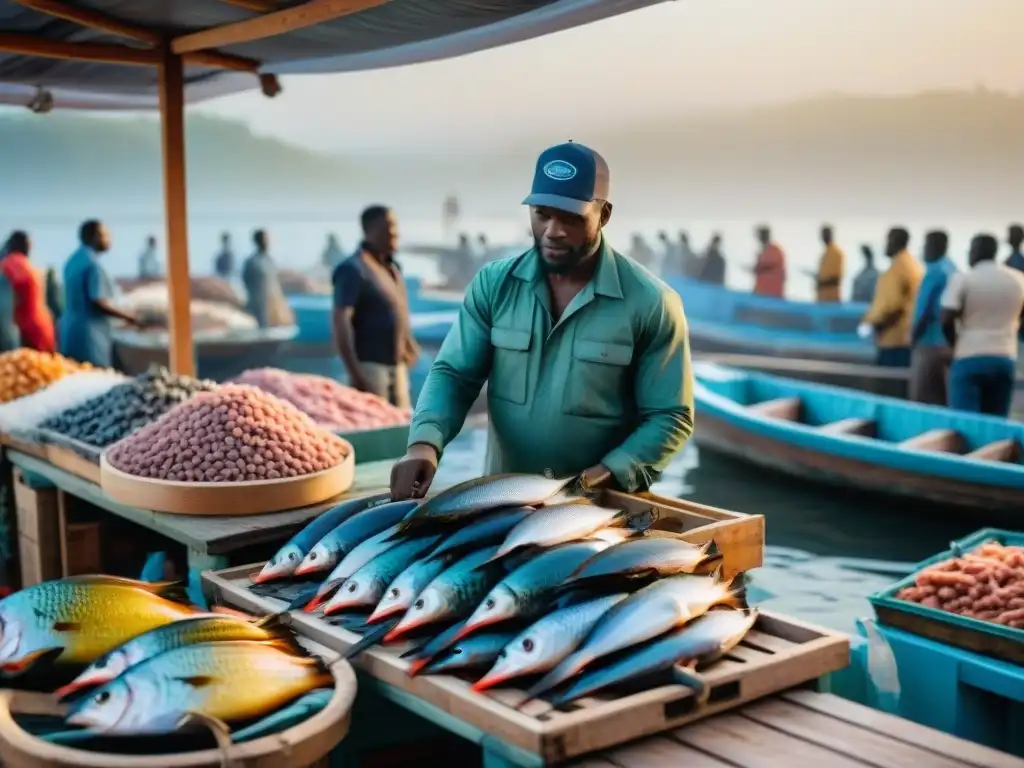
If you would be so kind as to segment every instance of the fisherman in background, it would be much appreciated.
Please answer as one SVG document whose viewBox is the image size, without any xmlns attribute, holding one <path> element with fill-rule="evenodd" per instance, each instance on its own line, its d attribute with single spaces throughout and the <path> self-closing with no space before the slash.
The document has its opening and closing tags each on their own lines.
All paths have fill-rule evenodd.
<svg viewBox="0 0 1024 768">
<path fill-rule="evenodd" d="M 818 303 L 841 302 L 841 286 L 844 270 L 845 254 L 835 243 L 833 228 L 827 225 L 821 228 L 820 236 L 825 248 L 816 271 L 804 271 L 815 281 L 816 299 Z"/>
<path fill-rule="evenodd" d="M 476 258 L 477 264 L 482 264 L 486 263 L 490 260 L 491 250 L 488 240 L 485 234 L 481 233 L 478 235 L 477 242 L 478 252 Z"/>
<path fill-rule="evenodd" d="M 629 256 L 638 263 L 648 269 L 652 268 L 655 256 L 654 251 L 645 240 L 642 235 L 638 233 L 634 233 Z"/>
<path fill-rule="evenodd" d="M 233 280 L 235 273 L 235 258 L 231 241 L 231 236 L 229 232 L 223 232 L 221 235 L 221 246 L 214 259 L 214 270 L 217 277 L 229 282 Z"/>
<path fill-rule="evenodd" d="M 877 350 L 876 365 L 890 367 L 906 367 L 910 365 L 911 349 L 911 328 L 917 295 L 923 276 L 923 266 L 908 252 L 909 234 L 905 228 L 892 228 L 887 235 L 886 254 L 891 260 L 889 268 L 879 278 L 873 300 L 857 332 L 863 339 L 874 335 Z"/>
<path fill-rule="evenodd" d="M 157 255 L 157 240 L 155 236 L 150 235 L 146 240 L 144 248 L 139 257 L 138 264 L 138 274 L 141 279 L 158 279 L 162 277 L 162 270 L 160 262 Z"/>
<path fill-rule="evenodd" d="M 269 253 L 269 236 L 266 230 L 258 229 L 253 232 L 252 238 L 255 250 L 242 266 L 242 280 L 247 296 L 246 311 L 255 318 L 259 327 L 264 328 L 289 324 L 289 318 L 292 314 L 281 284 L 276 264 Z"/>
<path fill-rule="evenodd" d="M 786 279 L 786 257 L 781 247 L 772 240 L 770 228 L 766 226 L 761 226 L 756 229 L 756 237 L 761 246 L 754 266 L 747 269 L 755 276 L 754 294 L 783 299 Z"/>
<path fill-rule="evenodd" d="M 1022 253 L 1022 246 L 1024 246 L 1024 226 L 1018 224 L 1014 224 L 1009 227 L 1007 241 L 1011 248 L 1011 254 L 1006 262 L 1006 266 L 1013 268 L 1024 273 L 1024 253 Z"/>
<path fill-rule="evenodd" d="M 0 270 L 11 286 L 15 298 L 14 321 L 18 328 L 21 341 L 24 346 L 43 352 L 56 352 L 56 344 L 54 322 L 45 300 L 45 290 L 42 276 L 30 262 L 31 240 L 25 231 L 15 231 L 10 236 L 4 249 L 5 254 L 0 264 Z"/>
<path fill-rule="evenodd" d="M 468 233 L 460 233 L 456 249 L 443 252 L 441 257 L 440 270 L 442 275 L 445 279 L 445 286 L 451 289 L 460 289 L 468 284 L 476 270 L 476 261 Z"/>
<path fill-rule="evenodd" d="M 55 268 L 49 267 L 46 272 L 45 286 L 46 298 L 46 303 L 56 326 L 64 312 L 63 291 Z"/>
<path fill-rule="evenodd" d="M 943 231 L 931 231 L 926 234 L 924 248 L 925 271 L 915 305 L 914 318 L 911 337 L 912 351 L 909 387 L 909 396 L 912 401 L 943 406 L 947 404 L 947 379 L 953 351 L 948 344 L 942 328 L 940 302 L 950 276 L 958 270 L 948 255 L 948 235 Z"/>
<path fill-rule="evenodd" d="M 862 244 L 861 250 L 864 261 L 864 266 L 854 279 L 852 289 L 851 301 L 855 303 L 862 303 L 869 304 L 873 301 L 879 276 L 879 273 L 874 264 L 874 253 L 870 245 Z"/>
<path fill-rule="evenodd" d="M 524 201 L 530 208 L 534 248 L 518 256 L 494 261 L 482 268 L 468 288 L 459 316 L 440 349 L 417 402 L 406 455 L 392 467 L 391 490 L 394 500 L 424 496 L 431 485 L 441 453 L 460 431 L 469 410 L 486 382 L 491 426 L 485 474 L 516 472 L 560 477 L 579 475 L 584 489 L 613 483 L 630 492 L 649 488 L 690 436 L 693 428 L 693 383 L 686 326 L 680 296 L 636 263 L 611 249 L 602 233 L 611 216 L 608 164 L 594 150 L 572 142 L 544 150 L 536 164 L 532 191 Z"/>
<path fill-rule="evenodd" d="M 677 245 L 671 240 L 668 234 L 665 230 L 660 230 L 657 235 L 658 240 L 661 244 L 662 248 L 662 254 L 659 272 L 663 276 L 673 276 L 685 274 L 681 270 L 679 261 L 680 257 Z"/>
<path fill-rule="evenodd" d="M 718 233 L 714 233 L 704 255 L 698 260 L 693 268 L 693 277 L 702 282 L 714 285 L 724 286 L 726 278 L 726 260 L 721 251 L 722 236 Z"/>
<path fill-rule="evenodd" d="M 64 308 L 58 327 L 58 344 L 61 354 L 81 362 L 87 362 L 95 366 L 109 368 L 114 366 L 112 331 L 112 320 L 121 320 L 132 326 L 141 327 L 139 320 L 133 315 L 116 307 L 113 302 L 114 286 L 100 262 L 102 255 L 110 250 L 111 240 L 109 230 L 102 222 L 92 219 L 83 223 L 79 230 L 79 247 L 68 259 L 63 270 Z"/>
<path fill-rule="evenodd" d="M 359 252 L 339 264 L 333 276 L 333 331 L 339 354 L 347 371 L 350 385 L 358 390 L 374 393 L 402 409 L 412 408 L 408 371 L 417 361 L 419 352 L 410 328 L 408 300 L 403 276 L 395 258 L 398 242 L 398 225 L 394 213 L 385 206 L 375 205 L 364 210 L 361 216 L 363 239 Z"/>
<path fill-rule="evenodd" d="M 943 332 L 950 345 L 954 347 L 954 357 L 949 376 L 949 406 L 954 409 L 1004 417 L 1008 416 L 1013 398 L 1021 321 L 1024 316 L 1024 273 L 997 262 L 998 244 L 995 237 L 982 233 L 973 238 L 969 255 L 970 271 L 951 275 L 941 300 Z"/>
<path fill-rule="evenodd" d="M 696 263 L 700 257 L 693 249 L 690 243 L 688 232 L 680 230 L 678 234 L 679 246 L 679 267 L 683 276 L 692 276 L 694 272 Z"/>
<path fill-rule="evenodd" d="M 327 236 L 326 244 L 321 256 L 321 265 L 327 269 L 330 275 L 333 271 L 337 266 L 345 257 L 336 234 L 330 232 Z"/>
</svg>

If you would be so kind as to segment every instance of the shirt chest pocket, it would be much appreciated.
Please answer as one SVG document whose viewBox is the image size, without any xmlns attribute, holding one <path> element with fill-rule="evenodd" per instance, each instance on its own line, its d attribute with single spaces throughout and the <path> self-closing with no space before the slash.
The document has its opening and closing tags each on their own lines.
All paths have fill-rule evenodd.
<svg viewBox="0 0 1024 768">
<path fill-rule="evenodd" d="M 621 418 L 625 412 L 624 401 L 630 394 L 631 383 L 630 374 L 634 350 L 631 344 L 613 343 L 580 339 L 574 339 L 569 375 L 565 390 L 563 405 L 564 412 L 571 415 L 595 418 Z"/>
<path fill-rule="evenodd" d="M 488 383 L 489 397 L 521 405 L 526 403 L 527 392 L 529 352 L 533 334 L 527 330 L 500 328 L 491 328 L 490 338 L 493 349 L 492 371 Z"/>
</svg>

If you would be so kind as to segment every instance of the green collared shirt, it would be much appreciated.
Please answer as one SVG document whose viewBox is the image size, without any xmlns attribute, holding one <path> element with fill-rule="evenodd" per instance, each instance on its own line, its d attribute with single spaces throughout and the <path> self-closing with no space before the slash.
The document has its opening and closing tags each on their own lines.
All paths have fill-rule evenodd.
<svg viewBox="0 0 1024 768">
<path fill-rule="evenodd" d="M 419 397 L 408 443 L 427 443 L 441 451 L 460 432 L 468 410 L 487 381 L 491 430 L 487 472 L 551 473 L 568 477 L 601 462 L 627 492 L 648 488 L 693 432 L 692 376 L 687 331 L 681 300 L 670 287 L 602 242 L 595 276 L 571 302 L 557 323 L 553 323 L 549 290 L 535 251 L 486 264 L 470 284 L 460 313 L 434 361 Z"/>
</svg>

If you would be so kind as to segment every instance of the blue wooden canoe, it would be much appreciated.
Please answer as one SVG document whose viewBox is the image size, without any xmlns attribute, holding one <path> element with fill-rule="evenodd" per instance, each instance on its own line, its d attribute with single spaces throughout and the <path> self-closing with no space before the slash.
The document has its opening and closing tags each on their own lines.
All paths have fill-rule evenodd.
<svg viewBox="0 0 1024 768">
<path fill-rule="evenodd" d="M 1024 513 L 1024 424 L 1004 419 L 954 411 L 846 389 L 733 369 L 707 363 L 696 363 L 696 411 L 694 440 L 702 447 L 793 475 L 867 490 L 934 501 L 945 505 L 975 508 L 981 518 L 989 510 Z"/>
<path fill-rule="evenodd" d="M 726 352 L 856 363 L 872 362 L 876 354 L 873 343 L 859 338 L 855 332 L 868 306 L 858 303 L 817 303 L 790 301 L 754 295 L 679 277 L 670 277 L 666 280 L 682 297 L 688 322 L 691 341 L 694 351 Z"/>
</svg>

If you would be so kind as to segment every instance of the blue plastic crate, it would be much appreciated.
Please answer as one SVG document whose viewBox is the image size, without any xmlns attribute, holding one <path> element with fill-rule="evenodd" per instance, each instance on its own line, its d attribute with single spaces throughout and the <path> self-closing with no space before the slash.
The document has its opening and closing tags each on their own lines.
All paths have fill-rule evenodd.
<svg viewBox="0 0 1024 768">
<path fill-rule="evenodd" d="M 993 541 L 1012 546 L 1024 546 L 1024 533 L 985 528 L 951 544 L 950 549 L 918 564 L 914 573 L 890 587 L 869 597 L 880 623 L 960 648 L 1024 665 L 1024 631 L 977 619 L 971 618 L 897 599 L 895 595 L 903 588 L 914 585 L 917 574 L 927 567 L 947 559 L 975 550 L 985 543 Z"/>
</svg>

